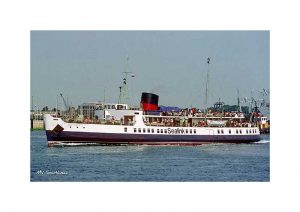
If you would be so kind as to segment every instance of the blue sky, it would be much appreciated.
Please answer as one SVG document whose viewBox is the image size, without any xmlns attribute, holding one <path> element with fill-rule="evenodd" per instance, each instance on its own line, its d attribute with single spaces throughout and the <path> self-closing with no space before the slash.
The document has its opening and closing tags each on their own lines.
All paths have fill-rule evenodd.
<svg viewBox="0 0 300 212">
<path fill-rule="evenodd" d="M 135 73 L 135 77 L 128 80 L 130 100 L 131 105 L 139 105 L 140 98 L 142 92 L 153 92 L 160 96 L 159 104 L 164 105 L 184 107 L 194 106 L 202 109 L 205 101 L 205 87 L 207 68 L 207 57 L 211 58 L 209 85 L 209 106 L 219 98 L 227 104 L 237 104 L 237 88 L 239 88 L 241 97 L 249 97 L 252 90 L 255 96 L 262 89 L 269 89 L 270 83 L 270 51 L 270 36 L 269 31 L 31 31 L 31 96 L 33 96 L 33 104 L 40 108 L 47 105 L 51 108 L 56 106 L 56 96 L 61 93 L 68 97 L 70 103 L 76 106 L 84 102 L 103 100 L 104 90 L 107 102 L 118 102 L 119 88 L 122 82 L 122 72 L 126 70 L 126 58 L 129 57 L 129 70 Z M 62 105 L 60 98 L 58 103 Z"/>
</svg>

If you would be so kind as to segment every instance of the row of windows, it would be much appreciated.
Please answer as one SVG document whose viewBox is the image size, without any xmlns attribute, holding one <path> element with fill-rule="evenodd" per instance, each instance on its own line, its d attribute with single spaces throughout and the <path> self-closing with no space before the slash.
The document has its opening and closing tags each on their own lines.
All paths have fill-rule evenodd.
<svg viewBox="0 0 300 212">
<path fill-rule="evenodd" d="M 135 134 L 138 130 L 138 133 L 142 133 L 140 132 L 146 133 L 146 129 L 144 127 L 143 129 L 139 128 L 134 128 L 134 130 Z M 246 129 L 246 133 L 249 134 L 256 133 L 256 129 Z M 185 132 L 187 135 L 188 133 L 192 134 L 192 133 L 196 134 L 196 129 L 192 130 L 191 128 L 190 130 L 186 129 Z M 157 129 L 157 133 L 168 133 L 168 130 L 166 129 Z M 224 134 L 224 130 L 222 129 L 218 129 L 217 132 L 219 134 Z M 150 133 L 151 130 L 151 133 L 154 133 L 154 129 L 147 128 L 147 133 Z M 242 130 L 240 129 L 241 130 L 236 129 L 236 134 L 242 134 Z M 124 130 L 124 132 L 127 132 L 127 127 L 125 127 Z M 228 130 L 229 134 L 231 134 L 231 129 Z"/>
<path fill-rule="evenodd" d="M 264 117 L 260 118 L 262 122 L 263 121 L 267 121 L 267 118 L 262 118 Z"/>
<path fill-rule="evenodd" d="M 134 128 L 134 132 L 137 133 L 135 132 L 142 133 L 140 132 L 146 133 L 146 129 L 145 128 L 141 129 L 141 128 L 136 129 L 138 128 Z M 196 134 L 196 129 L 192 130 L 191 128 L 190 130 L 186 129 L 185 132 L 186 134 L 190 133 L 191 135 L 192 133 Z M 168 133 L 168 130 L 166 129 L 157 129 L 157 131 L 155 132 L 160 133 Z M 150 133 L 151 130 L 151 133 L 154 133 L 154 129 L 147 128 L 147 133 Z M 127 132 L 127 127 L 125 127 L 124 130 L 124 132 Z"/>
<path fill-rule="evenodd" d="M 250 130 L 246 129 L 246 132 L 247 134 L 256 133 L 256 129 L 248 129 Z M 220 134 L 224 134 L 224 130 L 223 129 L 219 130 L 218 128 L 217 133 Z M 242 130 L 240 129 L 241 130 L 236 129 L 236 134 L 240 134 L 238 133 L 242 134 Z M 231 133 L 231 129 L 230 128 L 228 132 L 229 132 L 230 135 Z"/>
<path fill-rule="evenodd" d="M 76 126 L 76 128 L 78 128 L 78 126 Z M 72 128 L 72 126 L 69 127 Z M 84 129 L 85 127 L 83 127 Z M 74 127 L 75 127 L 75 126 Z"/>
<path fill-rule="evenodd" d="M 256 133 L 256 129 L 250 129 L 248 130 L 247 128 L 246 132 L 247 134 L 250 133 L 248 134 L 255 133 Z"/>
</svg>

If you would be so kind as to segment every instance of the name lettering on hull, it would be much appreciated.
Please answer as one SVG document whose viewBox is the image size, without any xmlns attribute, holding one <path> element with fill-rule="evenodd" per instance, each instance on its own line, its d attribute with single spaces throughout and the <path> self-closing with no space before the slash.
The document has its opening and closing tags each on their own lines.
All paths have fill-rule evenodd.
<svg viewBox="0 0 300 212">
<path fill-rule="evenodd" d="M 175 129 L 168 128 L 168 134 L 185 134 L 185 132 L 183 128 L 179 128 Z"/>
</svg>

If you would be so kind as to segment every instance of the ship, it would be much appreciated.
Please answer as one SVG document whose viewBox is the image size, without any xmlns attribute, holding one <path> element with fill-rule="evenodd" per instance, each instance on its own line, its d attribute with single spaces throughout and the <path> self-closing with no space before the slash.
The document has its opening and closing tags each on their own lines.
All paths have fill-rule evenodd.
<svg viewBox="0 0 300 212">
<path fill-rule="evenodd" d="M 211 116 L 206 113 L 198 113 L 194 110 L 178 110 L 171 107 L 171 110 L 163 111 L 159 110 L 158 104 L 159 96 L 156 94 L 143 92 L 140 103 L 140 108 L 136 109 L 124 108 L 117 105 L 109 109 L 105 107 L 96 113 L 101 116 L 100 120 L 93 122 L 83 123 L 68 122 L 59 117 L 48 114 L 44 114 L 44 122 L 48 146 L 67 145 L 199 145 L 211 143 L 246 143 L 255 142 L 260 140 L 260 132 L 257 125 L 246 120 L 243 114 L 232 114 L 222 117 Z"/>
</svg>

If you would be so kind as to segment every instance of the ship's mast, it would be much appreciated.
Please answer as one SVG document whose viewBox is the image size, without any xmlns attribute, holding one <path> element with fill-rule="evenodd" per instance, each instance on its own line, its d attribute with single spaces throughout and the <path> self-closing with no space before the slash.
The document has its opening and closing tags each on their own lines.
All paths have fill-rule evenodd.
<svg viewBox="0 0 300 212">
<path fill-rule="evenodd" d="M 124 76 L 123 80 L 122 93 L 123 95 L 122 96 L 124 103 L 125 103 L 129 104 L 130 98 L 129 99 L 128 88 L 127 80 L 128 78 L 128 74 L 130 74 L 133 72 L 126 71 L 122 73 L 124 74 Z"/>
<path fill-rule="evenodd" d="M 128 92 L 128 75 L 131 74 L 129 75 L 133 76 L 133 74 L 130 70 L 129 72 L 129 57 L 127 57 L 126 62 L 126 68 L 124 72 L 122 72 L 124 76 L 123 80 L 123 84 L 120 88 L 119 86 L 120 90 L 119 103 L 124 103 L 129 104 L 130 98 Z"/>
<path fill-rule="evenodd" d="M 119 86 L 119 95 L 118 104 L 121 104 L 122 102 L 122 86 Z"/>
<path fill-rule="evenodd" d="M 207 60 L 208 69 L 207 72 L 206 87 L 205 94 L 205 118 L 206 120 L 206 116 L 208 111 L 208 95 L 209 79 L 209 69 L 210 61 L 210 57 L 208 57 Z"/>
<path fill-rule="evenodd" d="M 103 101 L 104 104 L 106 100 L 106 87 L 104 87 Z"/>
<path fill-rule="evenodd" d="M 253 107 L 254 99 L 253 94 L 254 90 L 251 90 L 250 96 L 251 100 L 250 105 L 250 113 L 254 112 L 253 111 Z"/>
<path fill-rule="evenodd" d="M 237 93 L 238 99 L 237 98 L 238 102 L 238 112 L 241 112 L 241 107 L 239 93 L 239 89 L 237 89 Z"/>
<path fill-rule="evenodd" d="M 58 95 L 56 95 L 56 112 L 55 110 L 56 114 L 56 117 L 58 117 Z"/>
</svg>

